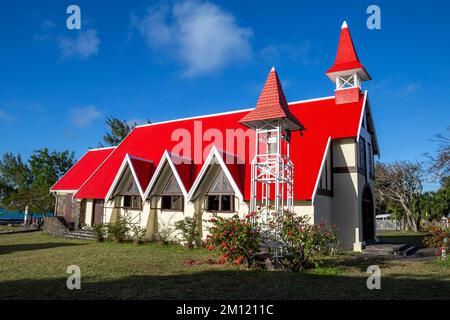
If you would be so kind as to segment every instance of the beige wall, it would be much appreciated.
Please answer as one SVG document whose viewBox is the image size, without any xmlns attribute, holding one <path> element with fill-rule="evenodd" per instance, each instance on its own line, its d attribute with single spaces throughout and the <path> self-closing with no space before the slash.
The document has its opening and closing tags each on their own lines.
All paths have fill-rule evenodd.
<svg viewBox="0 0 450 320">
<path fill-rule="evenodd" d="M 313 218 L 312 221 L 313 223 L 317 223 L 321 221 L 321 220 L 325 221 L 329 223 L 332 223 L 332 216 L 333 210 L 332 205 L 333 205 L 332 201 L 333 199 L 331 197 L 322 195 L 316 195 L 314 202 Z"/>
<path fill-rule="evenodd" d="M 347 138 L 345 139 L 334 140 L 332 144 L 333 146 L 333 157 L 334 167 L 347 167 L 356 166 L 355 143 L 355 138 Z"/>
<path fill-rule="evenodd" d="M 337 226 L 342 243 L 342 247 L 345 249 L 350 249 L 358 247 L 360 240 L 360 222 L 359 213 L 358 180 L 358 173 L 334 173 L 334 196 L 332 200 L 333 204 L 333 209 L 331 222 Z"/>
</svg>

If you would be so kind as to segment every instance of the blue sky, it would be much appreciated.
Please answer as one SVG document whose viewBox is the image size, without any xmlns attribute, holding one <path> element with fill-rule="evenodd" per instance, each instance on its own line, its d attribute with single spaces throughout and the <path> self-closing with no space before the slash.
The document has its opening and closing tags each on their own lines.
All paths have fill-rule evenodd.
<svg viewBox="0 0 450 320">
<path fill-rule="evenodd" d="M 347 19 L 359 57 L 374 79 L 363 86 L 369 91 L 382 154 L 381 161 L 421 160 L 425 152 L 433 152 L 437 146 L 429 139 L 449 126 L 450 94 L 450 26 L 448 19 L 450 3 L 442 1 L 415 2 L 409 1 L 258 1 L 254 0 L 200 1 L 18 1 L 2 4 L 0 36 L 0 153 L 13 152 L 28 157 L 35 149 L 46 147 L 58 150 L 71 149 L 80 157 L 88 147 L 96 147 L 106 129 L 104 121 L 107 116 L 141 122 L 148 118 L 153 122 L 177 118 L 253 107 L 271 66 L 276 66 L 289 101 L 294 101 L 333 95 L 333 85 L 323 73 L 333 64 L 341 23 Z M 81 7 L 82 30 L 68 30 L 66 26 L 66 7 L 75 3 Z M 366 26 L 366 7 L 376 3 L 381 9 L 381 30 L 369 30 Z"/>
</svg>

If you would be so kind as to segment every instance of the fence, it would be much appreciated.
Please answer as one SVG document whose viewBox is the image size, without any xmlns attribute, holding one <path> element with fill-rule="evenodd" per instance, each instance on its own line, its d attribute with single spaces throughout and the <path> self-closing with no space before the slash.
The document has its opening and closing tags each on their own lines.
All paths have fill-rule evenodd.
<svg viewBox="0 0 450 320">
<path fill-rule="evenodd" d="M 396 220 L 376 220 L 376 229 L 379 230 L 400 230 L 400 223 Z"/>
</svg>

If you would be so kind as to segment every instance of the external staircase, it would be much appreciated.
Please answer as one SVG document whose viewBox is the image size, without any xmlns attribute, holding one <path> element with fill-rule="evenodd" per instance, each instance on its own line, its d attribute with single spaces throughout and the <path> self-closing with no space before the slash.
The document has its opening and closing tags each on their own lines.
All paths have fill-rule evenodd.
<svg viewBox="0 0 450 320">
<path fill-rule="evenodd" d="M 362 254 L 366 255 L 385 256 L 406 256 L 412 254 L 417 251 L 417 247 L 406 244 L 398 244 L 378 243 L 366 245 L 365 249 L 362 250 Z"/>
<path fill-rule="evenodd" d="M 75 229 L 77 230 L 67 231 L 62 234 L 63 237 L 72 239 L 85 240 L 96 240 L 96 237 L 92 231 L 91 230 Z"/>
</svg>

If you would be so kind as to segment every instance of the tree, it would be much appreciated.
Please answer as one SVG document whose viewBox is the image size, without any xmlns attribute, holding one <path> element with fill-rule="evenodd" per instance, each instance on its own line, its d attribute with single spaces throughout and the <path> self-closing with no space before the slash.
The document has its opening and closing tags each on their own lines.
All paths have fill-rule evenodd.
<svg viewBox="0 0 450 320">
<path fill-rule="evenodd" d="M 120 142 L 124 140 L 127 135 L 137 126 L 137 122 L 130 123 L 118 119 L 113 117 L 111 117 L 106 119 L 106 123 L 110 130 L 110 132 L 106 133 L 103 138 L 104 145 L 101 141 L 99 144 L 100 147 L 109 146 L 117 146 Z M 151 123 L 151 121 L 147 119 L 147 123 Z"/>
<path fill-rule="evenodd" d="M 31 171 L 27 165 L 27 164 L 23 162 L 20 155 L 15 155 L 11 153 L 5 153 L 0 161 L 0 200 L 8 196 L 17 189 L 26 188 L 30 186 L 32 178 Z"/>
<path fill-rule="evenodd" d="M 49 190 L 54 183 L 61 178 L 61 176 L 73 166 L 74 162 L 74 153 L 69 151 L 57 152 L 55 151 L 51 152 L 46 148 L 35 151 L 28 161 L 28 163 L 23 162 L 20 155 L 16 156 L 10 153 L 4 154 L 0 164 L 0 184 L 3 190 L 0 199 L 0 204 L 10 210 L 23 210 L 27 205 L 31 212 L 46 213 L 53 211 L 55 198 L 49 194 Z"/>
<path fill-rule="evenodd" d="M 435 219 L 439 219 L 443 216 L 448 214 L 450 210 L 450 177 L 446 177 L 441 180 L 441 185 L 440 189 L 435 192 L 427 192 L 422 195 L 421 204 L 421 209 L 423 216 L 430 220 Z"/>
<path fill-rule="evenodd" d="M 433 141 L 439 143 L 438 149 L 436 155 L 433 157 L 430 156 L 431 160 L 430 171 L 433 177 L 437 180 L 450 176 L 450 126 L 448 126 L 446 134 L 439 134 L 435 135 Z"/>
<path fill-rule="evenodd" d="M 394 204 L 398 205 L 404 210 L 406 223 L 409 229 L 418 232 L 419 230 L 421 217 L 420 204 L 422 192 L 422 187 L 424 176 L 424 171 L 421 163 L 405 162 L 396 162 L 392 164 L 384 164 L 380 163 L 377 167 L 377 184 L 378 192 L 385 198 L 391 200 Z"/>
<path fill-rule="evenodd" d="M 29 158 L 29 165 L 33 179 L 32 185 L 41 186 L 46 185 L 51 187 L 55 182 L 61 178 L 63 174 L 69 170 L 74 165 L 74 152 L 65 151 L 61 152 L 57 152 L 55 151 L 51 152 L 46 148 L 35 151 L 36 152 Z"/>
</svg>

